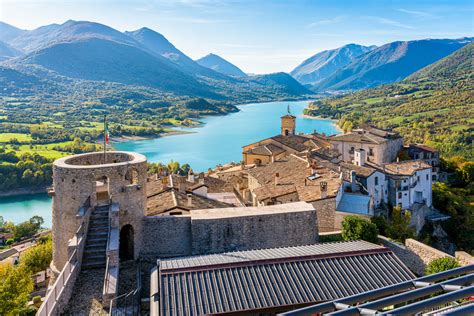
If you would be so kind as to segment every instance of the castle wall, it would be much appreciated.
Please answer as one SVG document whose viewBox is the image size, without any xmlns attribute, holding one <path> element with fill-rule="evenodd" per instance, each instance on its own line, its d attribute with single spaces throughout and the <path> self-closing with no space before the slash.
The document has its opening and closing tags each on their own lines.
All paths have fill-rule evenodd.
<svg viewBox="0 0 474 316">
<path fill-rule="evenodd" d="M 316 213 L 309 203 L 300 202 L 292 204 L 296 211 L 291 212 L 291 205 L 276 206 L 256 208 L 250 208 L 251 215 L 245 215 L 246 209 L 239 208 L 204 210 L 195 211 L 191 211 L 191 215 L 175 216 L 151 216 L 143 218 L 143 239 L 141 255 L 144 258 L 161 258 L 183 256 L 194 254 L 207 254 L 213 252 L 219 252 L 265 248 L 292 246 L 312 244 L 318 241 L 318 234 Z M 261 214 L 252 209 L 261 209 Z M 234 211 L 242 213 L 237 217 Z M 289 211 L 280 211 L 283 207 Z"/>
<path fill-rule="evenodd" d="M 193 254 L 200 254 L 209 252 L 212 248 L 212 252 L 222 252 L 253 249 L 281 247 L 312 244 L 318 241 L 318 236 L 316 212 L 314 210 L 303 212 L 291 212 L 235 217 L 209 218 L 192 218 L 192 250 Z"/>
<path fill-rule="evenodd" d="M 192 254 L 191 247 L 192 240 L 191 229 L 191 217 L 187 215 L 181 216 L 148 216 L 143 218 L 143 235 L 141 257 L 151 257 L 155 258 L 160 257 L 167 257 L 186 256 Z"/>
</svg>

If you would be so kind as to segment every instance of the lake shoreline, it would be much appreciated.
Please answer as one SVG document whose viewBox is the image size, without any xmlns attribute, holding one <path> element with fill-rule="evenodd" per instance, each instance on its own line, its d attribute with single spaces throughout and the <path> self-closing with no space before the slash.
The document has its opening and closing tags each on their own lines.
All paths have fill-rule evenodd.
<svg viewBox="0 0 474 316">
<path fill-rule="evenodd" d="M 0 197 L 10 197 L 22 195 L 30 195 L 42 193 L 47 193 L 48 187 L 50 186 L 41 186 L 43 187 L 23 188 L 19 188 L 7 191 L 0 191 Z"/>
<path fill-rule="evenodd" d="M 329 118 L 322 117 L 318 115 L 319 116 L 313 116 L 305 114 L 301 114 L 301 117 L 306 119 L 321 120 L 325 120 L 333 122 L 333 124 L 338 131 L 342 133 L 344 133 L 344 131 L 340 128 L 338 124 L 337 125 L 338 120 Z"/>
</svg>

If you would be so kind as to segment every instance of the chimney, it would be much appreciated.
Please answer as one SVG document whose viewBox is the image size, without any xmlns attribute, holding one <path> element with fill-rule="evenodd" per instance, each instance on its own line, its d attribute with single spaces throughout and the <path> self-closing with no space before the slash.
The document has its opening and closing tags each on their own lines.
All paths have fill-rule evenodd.
<svg viewBox="0 0 474 316">
<path fill-rule="evenodd" d="M 351 183 L 351 190 L 352 192 L 356 192 L 356 171 L 352 170 L 351 171 L 350 177 Z"/>
<path fill-rule="evenodd" d="M 400 160 L 400 158 L 398 156 L 396 159 L 397 164 Z"/>
<path fill-rule="evenodd" d="M 323 199 L 327 198 L 327 182 L 325 181 L 321 181 L 320 183 L 321 199 Z"/>
<path fill-rule="evenodd" d="M 184 193 L 185 193 L 186 189 L 185 178 L 186 177 L 180 176 L 178 178 L 178 188 L 179 192 Z"/>
<path fill-rule="evenodd" d="M 188 207 L 192 207 L 192 194 L 189 194 L 188 192 L 187 197 L 187 205 Z"/>
<path fill-rule="evenodd" d="M 310 156 L 310 152 L 308 151 L 307 150 L 306 155 L 307 167 L 310 167 L 311 165 Z"/>
<path fill-rule="evenodd" d="M 155 181 L 158 181 L 159 179 L 159 175 L 157 172 L 155 175 Z"/>
<path fill-rule="evenodd" d="M 245 163 L 242 159 L 241 164 L 241 170 L 244 170 L 245 168 Z"/>
<path fill-rule="evenodd" d="M 204 173 L 201 172 L 198 177 L 199 178 L 198 182 L 199 180 L 199 184 L 204 184 Z"/>
<path fill-rule="evenodd" d="M 193 183 L 194 183 L 195 180 L 193 171 L 191 168 L 188 173 L 188 182 Z"/>
<path fill-rule="evenodd" d="M 275 180 L 275 184 L 276 186 L 279 185 L 279 173 L 276 173 L 274 178 Z"/>
<path fill-rule="evenodd" d="M 271 156 L 271 163 L 274 163 L 275 162 L 275 158 L 273 154 Z"/>
</svg>

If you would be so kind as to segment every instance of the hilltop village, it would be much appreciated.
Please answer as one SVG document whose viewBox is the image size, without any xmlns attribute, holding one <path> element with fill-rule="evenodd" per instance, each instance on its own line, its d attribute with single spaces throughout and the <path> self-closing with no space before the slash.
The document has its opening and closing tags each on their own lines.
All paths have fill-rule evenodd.
<svg viewBox="0 0 474 316">
<path fill-rule="evenodd" d="M 178 175 L 156 174 L 147 179 L 147 215 L 188 215 L 192 209 L 205 209 L 231 207 L 265 206 L 302 201 L 313 204 L 318 214 L 319 231 L 331 231 L 340 229 L 340 222 L 346 214 L 363 216 L 386 215 L 390 206 L 399 206 L 404 210 L 411 212 L 414 224 L 418 217 L 425 217 L 432 211 L 432 181 L 438 180 L 439 153 L 434 149 L 422 144 L 412 144 L 404 147 L 403 137 L 396 133 L 371 127 L 354 130 L 348 133 L 332 136 L 317 133 L 309 134 L 297 134 L 296 117 L 289 113 L 281 117 L 281 134 L 244 146 L 242 152 L 242 162 L 237 165 L 232 163 L 208 170 L 206 173 L 194 174 L 191 169 L 187 177 Z M 402 161 L 398 158 L 403 151 L 409 159 Z"/>
<path fill-rule="evenodd" d="M 146 156 L 129 152 L 88 153 L 58 159 L 53 166 L 53 260 L 51 267 L 53 275 L 47 295 L 37 315 L 83 312 L 87 314 L 137 315 L 143 313 L 153 315 L 197 315 L 230 313 L 254 315 L 273 315 L 320 303 L 335 301 L 320 311 L 329 312 L 341 308 L 337 300 L 366 292 L 372 299 L 397 293 L 383 289 L 393 285 L 402 286 L 405 291 L 424 274 L 427 266 L 434 259 L 454 257 L 410 238 L 402 246 L 380 235 L 377 243 L 360 240 L 327 242 L 327 238 L 338 235 L 347 216 L 366 219 L 376 216 L 388 216 L 391 207 L 399 207 L 404 213 L 411 214 L 411 224 L 418 232 L 426 221 L 442 220 L 443 216 L 432 208 L 432 182 L 440 180 L 438 151 L 421 144 L 404 144 L 403 137 L 394 132 L 369 127 L 334 136 L 297 133 L 296 118 L 289 112 L 281 118 L 281 133 L 242 147 L 242 163 L 229 163 L 201 173 L 191 171 L 186 175 L 161 173 L 148 174 Z M 464 267 L 450 272 L 455 276 L 474 272 L 473 258 L 465 252 L 456 252 L 455 257 Z M 433 276 L 422 284 L 444 280 L 443 276 Z M 433 300 L 427 306 L 439 307 Z M 413 310 L 424 311 L 427 307 L 417 307 Z"/>
</svg>

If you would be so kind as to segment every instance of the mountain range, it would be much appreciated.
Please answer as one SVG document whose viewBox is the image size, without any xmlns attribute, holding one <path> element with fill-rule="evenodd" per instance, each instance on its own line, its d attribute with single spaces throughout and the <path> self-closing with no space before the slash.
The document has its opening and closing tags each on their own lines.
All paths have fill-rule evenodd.
<svg viewBox="0 0 474 316">
<path fill-rule="evenodd" d="M 356 90 L 378 86 L 384 84 L 400 81 L 416 71 L 447 56 L 458 49 L 471 42 L 473 38 L 462 38 L 460 39 L 431 39 L 411 41 L 399 41 L 386 44 L 379 47 L 368 47 L 352 44 L 347 45 L 340 48 L 319 53 L 306 60 L 290 73 L 303 84 L 311 84 L 314 91 Z"/>
<path fill-rule="evenodd" d="M 80 80 L 117 83 L 128 86 L 139 86 L 155 88 L 162 92 L 176 95 L 205 97 L 218 100 L 249 101 L 271 98 L 272 93 L 280 98 L 292 98 L 313 93 L 301 85 L 288 74 L 279 74 L 278 77 L 285 76 L 286 80 L 275 80 L 274 75 L 263 81 L 262 76 L 238 78 L 202 66 L 190 58 L 168 41 L 163 35 L 148 28 L 123 33 L 105 25 L 92 22 L 71 20 L 61 24 L 52 24 L 29 31 L 21 30 L 4 23 L 0 23 L 0 40 L 5 43 L 5 51 L 11 47 L 16 53 L 0 54 L 7 57 L 1 66 L 31 75 L 46 76 L 55 82 L 58 77 Z M 289 91 L 299 91 L 299 94 L 290 94 Z"/>
<path fill-rule="evenodd" d="M 323 92 L 355 90 L 373 87 L 402 80 L 416 71 L 443 58 L 472 41 L 472 38 L 452 39 L 433 39 L 393 42 L 378 47 L 349 44 L 336 49 L 321 52 L 304 61 L 289 74 L 283 72 L 260 75 L 247 75 L 235 65 L 216 55 L 210 54 L 195 61 L 176 47 L 161 34 L 146 27 L 133 31 L 121 32 L 100 23 L 70 20 L 62 24 L 51 24 L 32 30 L 25 30 L 0 22 L 0 67 L 15 70 L 15 79 L 19 79 L 23 74 L 29 83 L 33 82 L 30 77 L 36 77 L 43 87 L 59 85 L 65 82 L 83 85 L 87 82 L 97 82 L 87 86 L 103 86 L 107 83 L 119 84 L 125 87 L 146 87 L 154 89 L 161 95 L 189 96 L 236 102 L 297 98 Z M 2 82 L 11 82 L 3 77 Z M 2 74 L 13 74 L 10 70 Z M 30 89 L 38 89 L 29 84 Z M 12 89 L 16 85 L 8 84 Z"/>
<path fill-rule="evenodd" d="M 295 79 L 304 84 L 316 85 L 317 84 L 338 70 L 351 63 L 359 56 L 372 50 L 375 46 L 368 47 L 355 44 L 349 44 L 336 49 L 323 51 L 312 56 L 304 61 L 293 70 L 290 73 Z"/>
</svg>

